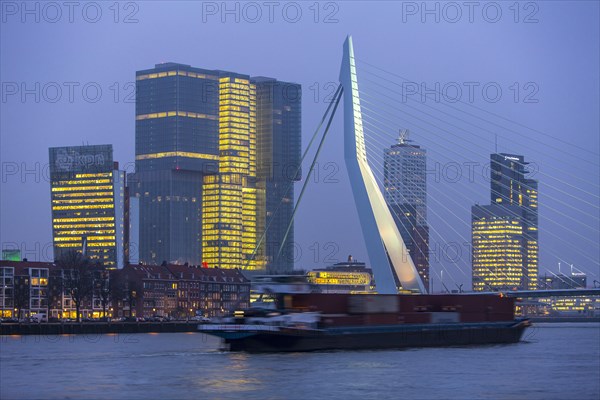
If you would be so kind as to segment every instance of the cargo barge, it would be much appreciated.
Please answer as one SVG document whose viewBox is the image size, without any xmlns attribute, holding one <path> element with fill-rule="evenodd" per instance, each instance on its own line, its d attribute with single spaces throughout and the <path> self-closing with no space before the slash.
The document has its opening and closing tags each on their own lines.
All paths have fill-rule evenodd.
<svg viewBox="0 0 600 400">
<path fill-rule="evenodd" d="M 232 351 L 263 352 L 290 352 L 332 350 L 389 349 L 412 347 L 456 346 L 513 343 L 519 342 L 524 331 L 530 324 L 528 320 L 514 320 L 514 299 L 495 294 L 457 295 L 364 295 L 307 293 L 278 295 L 273 308 L 255 308 L 237 311 L 232 315 L 210 324 L 199 325 L 198 331 L 223 338 L 224 349 Z"/>
</svg>

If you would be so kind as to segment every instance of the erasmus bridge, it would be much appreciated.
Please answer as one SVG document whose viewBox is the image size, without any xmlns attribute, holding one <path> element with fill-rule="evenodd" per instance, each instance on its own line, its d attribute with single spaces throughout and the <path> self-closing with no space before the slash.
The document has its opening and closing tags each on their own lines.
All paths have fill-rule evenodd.
<svg viewBox="0 0 600 400">
<path fill-rule="evenodd" d="M 300 165 L 304 161 L 320 130 L 325 125 L 324 132 L 319 142 L 307 176 L 294 208 L 291 220 L 293 221 L 303 196 L 339 104 L 343 99 L 344 143 L 344 157 L 347 170 L 363 236 L 372 270 L 377 283 L 377 292 L 384 294 L 398 293 L 399 285 L 403 290 L 415 293 L 428 293 L 422 281 L 405 244 L 393 215 L 395 211 L 388 206 L 382 192 L 382 180 L 372 169 L 378 163 L 369 154 L 365 140 L 365 122 L 363 118 L 363 111 L 377 109 L 374 113 L 378 119 L 386 119 L 377 107 L 372 107 L 372 99 L 368 98 L 366 107 L 361 103 L 364 92 L 360 90 L 352 37 L 348 36 L 345 40 L 339 78 L 339 85 L 328 107 L 302 156 Z M 600 289 L 512 291 L 506 293 L 514 297 L 531 297 L 600 295 Z M 457 202 L 460 189 L 454 189 L 456 194 L 445 194 L 449 199 L 432 199 L 450 215 L 457 217 L 448 207 L 447 203 L 451 201 Z M 287 232 L 279 249 L 278 257 L 281 255 L 287 236 Z M 379 145 L 389 143 L 385 139 L 381 141 L 376 140 Z M 371 125 L 371 131 L 375 131 L 370 121 L 366 121 L 366 125 Z M 293 225 L 290 220 L 288 234 Z M 386 130 L 393 130 L 391 123 Z M 590 259 L 593 264 L 597 264 L 597 260 Z M 257 246 L 261 244 L 264 234 Z"/>
<path fill-rule="evenodd" d="M 395 222 L 387 205 L 368 162 L 364 136 L 362 114 L 352 38 L 348 36 L 345 43 L 340 74 L 340 80 L 344 102 L 344 153 L 347 170 L 351 181 L 352 189 L 369 258 L 374 274 L 377 280 L 378 292 L 388 294 L 397 293 L 393 271 L 404 289 L 420 293 L 427 293 L 425 289 Z"/>
<path fill-rule="evenodd" d="M 377 285 L 377 293 L 390 294 L 398 292 L 396 278 L 403 289 L 416 293 L 427 293 L 397 226 L 386 203 L 375 177 L 369 165 L 363 129 L 363 123 L 352 39 L 349 35 L 344 44 L 343 56 L 339 78 L 340 83 L 328 107 L 302 156 L 300 164 L 303 162 L 319 131 L 329 116 L 325 129 L 318 146 L 303 186 L 295 206 L 285 235 L 279 248 L 277 258 L 281 256 L 289 232 L 326 137 L 342 96 L 344 103 L 344 145 L 345 161 L 360 222 L 370 262 Z M 255 254 L 264 239 L 264 233 L 255 249 Z"/>
</svg>

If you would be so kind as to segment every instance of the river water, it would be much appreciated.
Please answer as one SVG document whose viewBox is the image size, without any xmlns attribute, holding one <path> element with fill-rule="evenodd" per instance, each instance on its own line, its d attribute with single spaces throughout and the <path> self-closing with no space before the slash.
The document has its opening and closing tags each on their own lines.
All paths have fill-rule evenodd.
<svg viewBox="0 0 600 400">
<path fill-rule="evenodd" d="M 432 348 L 386 351 L 366 351 L 252 355 L 219 351 L 219 339 L 195 333 L 53 336 L 13 336 L 0 338 L 0 399 L 241 399 L 466 399 L 600 399 L 600 323 L 576 324 L 538 324 L 527 331 L 519 344 L 476 347 Z"/>
</svg>

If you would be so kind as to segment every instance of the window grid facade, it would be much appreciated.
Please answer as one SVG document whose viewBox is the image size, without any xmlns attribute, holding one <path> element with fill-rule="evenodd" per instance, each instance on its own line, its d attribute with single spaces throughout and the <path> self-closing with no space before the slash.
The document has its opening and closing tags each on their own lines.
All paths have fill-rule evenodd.
<svg viewBox="0 0 600 400">
<path fill-rule="evenodd" d="M 538 230 L 538 181 L 527 178 L 528 171 L 526 167 L 528 165 L 523 156 L 505 153 L 496 153 L 490 155 L 491 179 L 491 206 L 473 206 L 472 211 L 472 220 L 473 246 L 472 253 L 473 275 L 473 290 L 483 291 L 501 289 L 537 290 L 538 286 L 538 275 L 539 271 L 538 258 L 539 251 Z M 477 225 L 491 218 L 512 221 L 519 224 L 521 231 L 518 236 L 518 244 L 511 242 L 504 243 L 478 240 L 476 233 Z M 494 251 L 508 254 L 517 251 L 520 262 L 514 263 L 508 259 L 490 263 L 480 263 L 482 255 L 489 253 Z M 518 282 L 502 278 L 503 274 L 512 277 L 516 273 L 519 278 Z M 500 277 L 490 281 L 489 275 Z M 519 270 L 515 271 L 516 263 Z"/>
<path fill-rule="evenodd" d="M 256 102 L 256 86 L 248 80 L 234 77 L 224 77 L 220 79 L 219 96 L 219 174 L 204 177 L 203 193 L 202 233 L 203 261 L 210 266 L 217 266 L 221 268 L 241 268 L 251 270 L 265 269 L 264 258 L 261 251 L 255 251 L 258 241 L 258 229 L 263 227 L 258 220 L 258 195 L 264 195 L 264 190 L 257 189 L 256 184 L 257 161 Z"/>
<path fill-rule="evenodd" d="M 300 86 L 262 77 L 255 78 L 226 71 L 200 69 L 181 64 L 165 63 L 136 73 L 136 172 L 128 178 L 132 194 L 139 199 L 140 219 L 140 261 L 147 264 L 160 264 L 164 261 L 197 265 L 204 263 L 225 268 L 272 269 L 274 260 L 265 254 L 267 248 L 278 250 L 278 244 L 268 247 L 271 241 L 280 241 L 290 220 L 293 207 L 293 188 L 287 188 L 301 176 L 289 165 L 298 165 L 300 152 Z M 292 171 L 293 178 L 282 180 L 280 171 L 273 173 L 274 165 L 286 172 Z M 260 248 L 255 249 L 268 223 L 270 227 Z M 281 265 L 290 271 L 293 267 L 293 260 L 287 260 Z M 293 232 L 285 246 L 293 251 Z M 277 213 L 278 218 L 270 224 L 268 219 Z"/>
<path fill-rule="evenodd" d="M 124 233 L 124 209 L 125 173 L 114 167 L 111 145 L 50 148 L 51 200 L 54 252 L 54 257 L 58 258 L 65 251 L 82 249 L 85 241 L 87 255 L 91 260 L 110 267 L 123 267 L 125 252 Z"/>
</svg>

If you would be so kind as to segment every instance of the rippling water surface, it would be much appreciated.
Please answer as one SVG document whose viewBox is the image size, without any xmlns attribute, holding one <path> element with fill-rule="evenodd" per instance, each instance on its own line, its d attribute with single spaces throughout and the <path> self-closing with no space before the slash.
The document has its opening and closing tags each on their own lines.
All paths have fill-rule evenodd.
<svg viewBox="0 0 600 400">
<path fill-rule="evenodd" d="M 438 348 L 380 351 L 330 352 L 256 355 L 220 352 L 218 339 L 195 333 L 56 336 L 13 336 L 0 338 L 0 399 L 93 399 L 104 398 L 127 399 L 303 399 L 341 398 L 348 399 L 600 399 L 600 324 L 584 323 L 580 324 L 540 324 L 527 331 L 522 343 L 499 346 Z"/>
</svg>

